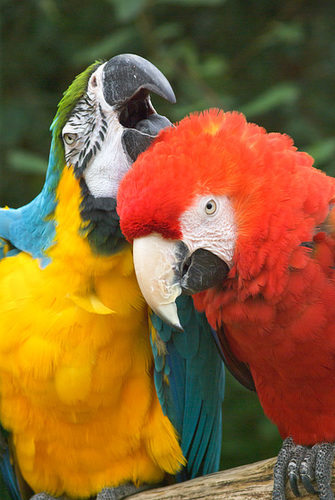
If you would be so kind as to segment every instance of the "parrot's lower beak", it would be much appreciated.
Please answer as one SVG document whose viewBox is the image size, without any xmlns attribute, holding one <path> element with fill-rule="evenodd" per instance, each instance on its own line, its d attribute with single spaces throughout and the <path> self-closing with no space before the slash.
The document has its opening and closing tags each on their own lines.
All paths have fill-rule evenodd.
<svg viewBox="0 0 335 500">
<path fill-rule="evenodd" d="M 168 240 L 156 233 L 136 239 L 133 243 L 133 251 L 134 263 L 137 279 L 142 293 L 150 308 L 164 321 L 177 330 L 182 330 L 177 311 L 176 300 L 179 295 L 184 294 L 191 295 L 218 285 L 223 282 L 229 271 L 228 265 L 214 254 L 204 249 L 199 249 L 192 253 L 182 241 L 176 240 Z"/>
<path fill-rule="evenodd" d="M 157 67 L 142 57 L 131 54 L 123 54 L 114 57 L 105 64 L 103 72 L 103 92 L 106 102 L 119 112 L 119 122 L 125 129 L 122 136 L 122 144 L 124 149 L 134 162 L 140 153 L 146 150 L 161 130 L 172 123 L 165 117 L 157 114 L 150 100 L 151 91 L 172 103 L 176 102 L 175 95 L 169 82 Z"/>
</svg>

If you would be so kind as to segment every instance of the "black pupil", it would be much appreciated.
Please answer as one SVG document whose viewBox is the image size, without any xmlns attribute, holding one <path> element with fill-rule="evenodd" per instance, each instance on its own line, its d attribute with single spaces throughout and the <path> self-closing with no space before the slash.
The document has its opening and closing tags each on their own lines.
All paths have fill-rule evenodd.
<svg viewBox="0 0 335 500">
<path fill-rule="evenodd" d="M 208 202 L 206 206 L 207 210 L 212 210 L 213 206 L 212 202 Z"/>
</svg>

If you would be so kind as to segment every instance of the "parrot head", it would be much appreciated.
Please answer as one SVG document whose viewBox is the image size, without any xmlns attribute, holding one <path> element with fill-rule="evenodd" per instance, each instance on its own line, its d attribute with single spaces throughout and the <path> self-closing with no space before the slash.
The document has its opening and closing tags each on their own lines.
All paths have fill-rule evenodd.
<svg viewBox="0 0 335 500">
<path fill-rule="evenodd" d="M 122 54 L 114 57 L 107 62 L 94 64 L 76 78 L 65 94 L 59 105 L 57 114 L 52 125 L 53 138 L 59 153 L 56 166 L 58 168 L 65 164 L 73 166 L 76 176 L 82 178 L 90 193 L 95 197 L 115 197 L 120 180 L 138 154 L 145 150 L 161 129 L 171 124 L 168 119 L 157 114 L 150 101 L 150 91 L 155 93 L 171 102 L 176 102 L 173 90 L 165 77 L 153 64 L 139 56 L 128 54 Z"/>
<path fill-rule="evenodd" d="M 14 248 L 25 251 L 42 260 L 46 266 L 50 259 L 45 255 L 55 242 L 55 229 L 58 223 L 54 218 L 56 208 L 63 195 L 65 206 L 70 192 L 62 193 L 59 187 L 62 176 L 68 172 L 79 183 L 81 196 L 78 202 L 84 237 L 88 239 L 94 253 L 107 254 L 115 252 L 125 241 L 119 227 L 119 220 L 116 210 L 116 195 L 120 181 L 138 155 L 148 147 L 162 128 L 171 125 L 170 121 L 156 112 L 150 100 L 150 93 L 154 93 L 174 103 L 175 99 L 174 93 L 167 79 L 154 65 L 140 56 L 129 54 L 123 54 L 114 57 L 106 62 L 96 62 L 90 66 L 76 78 L 65 93 L 59 104 L 57 113 L 51 127 L 52 137 L 46 181 L 40 194 L 29 204 L 17 210 L 7 210 L 2 216 L 1 235 L 13 243 Z"/>
<path fill-rule="evenodd" d="M 141 290 L 150 307 L 164 320 L 176 328 L 180 327 L 174 300 L 182 293 L 192 295 L 214 287 L 225 289 L 234 278 L 241 284 L 251 280 L 263 266 L 286 265 L 280 251 L 304 241 L 311 226 L 306 215 L 306 200 L 311 189 L 312 158 L 305 153 L 298 152 L 288 136 L 275 133 L 269 134 L 262 128 L 246 121 L 244 116 L 236 112 L 224 112 L 214 109 L 187 117 L 175 127 L 162 132 L 154 145 L 138 159 L 120 184 L 118 195 L 118 209 L 123 233 L 134 245 L 134 263 Z M 318 204 L 319 195 L 315 194 L 313 203 Z M 315 192 L 320 179 L 313 182 Z M 297 230 L 290 231 L 290 225 Z"/>
</svg>

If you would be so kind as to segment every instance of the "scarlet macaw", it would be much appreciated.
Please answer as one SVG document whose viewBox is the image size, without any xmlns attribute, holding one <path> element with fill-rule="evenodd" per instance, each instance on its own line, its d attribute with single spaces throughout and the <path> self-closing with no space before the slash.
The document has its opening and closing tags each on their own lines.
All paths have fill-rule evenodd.
<svg viewBox="0 0 335 500">
<path fill-rule="evenodd" d="M 276 423 L 284 441 L 274 472 L 274 500 L 285 499 L 284 482 L 288 472 L 293 492 L 298 495 L 297 477 L 300 477 L 307 490 L 316 494 L 312 481 L 315 475 L 320 499 L 329 500 L 334 498 L 330 485 L 335 436 L 335 212 L 335 180 L 312 167 L 313 159 L 306 153 L 298 152 L 289 136 L 273 133 L 267 134 L 264 129 L 245 120 L 244 116 L 236 112 L 228 113 L 213 109 L 184 119 L 176 128 L 161 132 L 155 144 L 140 157 L 121 183 L 118 196 L 118 209 L 123 233 L 134 245 L 134 263 L 141 290 L 148 303 L 157 314 L 176 328 L 181 327 L 174 301 L 181 294 L 192 295 L 197 310 L 205 312 L 227 365 L 239 380 L 251 389 L 255 388 L 266 415 Z"/>
<path fill-rule="evenodd" d="M 157 68 L 139 56 L 124 54 L 103 63 L 95 63 L 76 78 L 61 100 L 52 128 L 52 141 L 46 181 L 42 191 L 30 204 L 21 208 L 0 210 L 1 259 L 0 264 L 0 388 L 1 394 L 0 417 L 3 429 L 1 469 L 13 499 L 30 498 L 44 500 L 61 496 L 86 499 L 96 495 L 98 500 L 118 499 L 138 491 L 138 487 L 161 483 L 167 474 L 178 475 L 179 480 L 217 470 L 220 451 L 221 415 L 221 394 L 218 398 L 213 387 L 224 382 L 221 361 L 207 339 L 211 335 L 204 315 L 196 312 L 188 299 L 180 302 L 182 322 L 190 335 L 177 334 L 154 315 L 149 320 L 149 310 L 139 290 L 133 268 L 132 249 L 121 233 L 116 208 L 116 194 L 120 180 L 139 153 L 146 149 L 160 130 L 170 124 L 169 120 L 157 114 L 149 100 L 151 91 L 174 103 L 175 99 L 170 83 Z"/>
</svg>

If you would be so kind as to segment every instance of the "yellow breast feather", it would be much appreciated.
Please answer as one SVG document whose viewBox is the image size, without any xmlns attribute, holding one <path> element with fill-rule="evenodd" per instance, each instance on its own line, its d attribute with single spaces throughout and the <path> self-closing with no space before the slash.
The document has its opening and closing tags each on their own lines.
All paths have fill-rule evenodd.
<svg viewBox="0 0 335 500">
<path fill-rule="evenodd" d="M 65 169 L 57 191 L 58 204 L 55 212 L 56 228 L 55 242 L 48 253 L 52 263 L 42 270 L 37 262 L 24 252 L 0 261 L 0 384 L 1 396 L 0 417 L 3 426 L 12 432 L 18 462 L 24 477 L 34 491 L 44 491 L 56 495 L 66 494 L 73 497 L 89 497 L 107 486 L 115 486 L 127 481 L 155 483 L 161 481 L 165 473 L 175 474 L 184 462 L 176 433 L 168 419 L 163 414 L 155 392 L 152 374 L 153 362 L 149 338 L 147 309 L 138 287 L 133 269 L 131 247 L 126 247 L 117 254 L 106 257 L 94 255 L 88 242 L 83 237 L 85 229 L 82 224 L 79 211 L 81 199 L 80 186 L 70 169 Z"/>
</svg>

